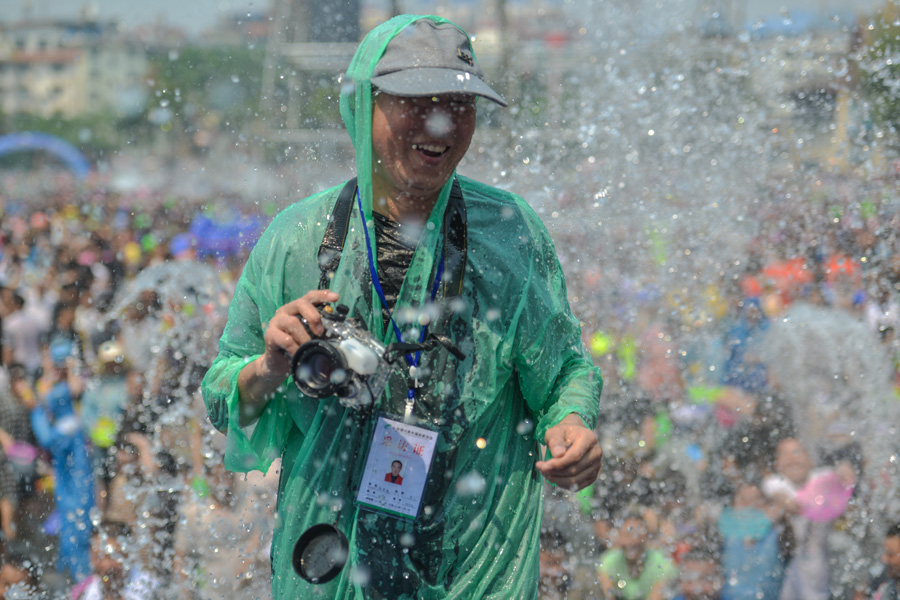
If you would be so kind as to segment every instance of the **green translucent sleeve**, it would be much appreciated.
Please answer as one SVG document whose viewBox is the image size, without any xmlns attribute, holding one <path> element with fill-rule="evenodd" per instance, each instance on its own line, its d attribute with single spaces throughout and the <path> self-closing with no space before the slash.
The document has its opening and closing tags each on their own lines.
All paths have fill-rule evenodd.
<svg viewBox="0 0 900 600">
<path fill-rule="evenodd" d="M 526 284 L 518 306 L 515 325 L 516 337 L 514 361 L 521 389 L 529 409 L 537 417 L 536 436 L 542 443 L 547 429 L 557 424 L 569 413 L 579 414 L 588 428 L 594 428 L 599 411 L 599 402 L 603 382 L 598 368 L 594 367 L 581 339 L 581 329 L 577 320 L 572 314 L 567 300 L 565 279 L 554 247 L 545 228 L 531 208 L 522 201 L 520 205 L 534 243 L 533 256 L 523 277 Z"/>
<path fill-rule="evenodd" d="M 282 386 L 266 406 L 262 414 L 254 424 L 243 428 L 239 426 L 241 405 L 239 400 L 238 377 L 243 367 L 263 353 L 265 344 L 263 338 L 265 322 L 283 302 L 272 293 L 273 286 L 280 278 L 277 272 L 273 272 L 273 256 L 283 256 L 277 233 L 282 227 L 283 217 L 273 222 L 263 235 L 251 253 L 237 286 L 229 311 L 229 318 L 219 345 L 219 353 L 203 380 L 202 391 L 210 420 L 216 428 L 227 434 L 226 468 L 240 472 L 255 470 L 266 471 L 273 460 L 280 455 L 292 425 L 289 418 Z"/>
</svg>

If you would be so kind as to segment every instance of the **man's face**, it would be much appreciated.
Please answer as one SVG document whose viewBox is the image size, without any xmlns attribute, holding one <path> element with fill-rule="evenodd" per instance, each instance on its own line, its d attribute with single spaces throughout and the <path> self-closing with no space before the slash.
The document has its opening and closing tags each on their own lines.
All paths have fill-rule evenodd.
<svg viewBox="0 0 900 600">
<path fill-rule="evenodd" d="M 401 467 L 400 463 L 394 462 L 391 466 L 391 472 L 394 477 L 398 476 L 400 472 L 401 468 Z"/>
<path fill-rule="evenodd" d="M 648 532 L 646 524 L 642 519 L 630 518 L 624 521 L 618 533 L 617 544 L 623 551 L 627 559 L 631 561 L 635 561 L 641 558 L 644 554 L 645 548 L 648 538 Z"/>
<path fill-rule="evenodd" d="M 442 187 L 467 151 L 475 129 L 476 113 L 474 96 L 463 94 L 447 94 L 430 97 L 399 97 L 379 92 L 374 105 L 372 132 L 375 165 L 373 176 L 376 190 L 380 190 L 380 195 L 394 198 L 401 194 L 415 198 L 436 199 Z"/>
<path fill-rule="evenodd" d="M 885 566 L 888 575 L 894 579 L 900 579 L 900 537 L 892 537 L 885 538 L 884 547 L 884 552 L 882 556 L 882 561 Z"/>
</svg>

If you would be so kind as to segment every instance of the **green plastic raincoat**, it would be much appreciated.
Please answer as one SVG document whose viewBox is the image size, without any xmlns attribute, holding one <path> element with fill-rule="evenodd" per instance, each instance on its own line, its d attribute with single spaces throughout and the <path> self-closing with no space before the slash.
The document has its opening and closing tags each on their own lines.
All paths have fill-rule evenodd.
<svg viewBox="0 0 900 600">
<path fill-rule="evenodd" d="M 590 428 L 596 424 L 602 382 L 581 342 L 580 329 L 567 304 L 564 278 L 553 246 L 540 220 L 520 197 L 459 176 L 467 217 L 467 252 L 462 291 L 450 300 L 443 284 L 431 304 L 431 286 L 444 245 L 442 224 L 453 177 L 445 186 L 419 242 L 393 311 L 403 330 L 409 330 L 425 305 L 437 316 L 428 328 L 451 339 L 466 356 L 461 362 L 442 347 L 422 354 L 421 369 L 428 374 L 418 392 L 413 416 L 416 423 L 440 432 L 417 520 L 404 520 L 358 508 L 354 499 L 375 419 L 357 419 L 334 398 L 320 401 L 306 397 L 287 379 L 253 426 L 239 427 L 238 373 L 264 351 L 264 325 L 279 307 L 318 287 L 320 271 L 316 256 L 341 185 L 305 199 L 280 212 L 256 244 L 236 289 L 219 353 L 202 383 L 211 422 L 227 434 L 226 466 L 235 471 L 266 470 L 275 457 L 282 457 L 276 530 L 273 542 L 273 588 L 275 600 L 303 598 L 537 598 L 543 482 L 534 468 L 545 431 L 571 413 L 579 414 Z M 363 40 L 350 65 L 341 98 L 342 115 L 357 150 L 358 185 L 368 229 L 372 231 L 371 88 L 369 78 L 388 41 L 414 19 L 427 17 L 399 16 L 376 28 Z M 340 263 L 329 286 L 372 333 L 387 344 L 395 340 L 393 330 L 384 328 L 380 301 L 372 286 L 361 219 L 355 207 Z M 349 564 L 335 580 L 313 586 L 296 575 L 290 563 L 294 545 L 306 528 L 319 523 L 336 523 L 350 540 Z M 408 389 L 403 369 L 397 369 L 377 409 L 394 418 L 403 414 Z"/>
</svg>

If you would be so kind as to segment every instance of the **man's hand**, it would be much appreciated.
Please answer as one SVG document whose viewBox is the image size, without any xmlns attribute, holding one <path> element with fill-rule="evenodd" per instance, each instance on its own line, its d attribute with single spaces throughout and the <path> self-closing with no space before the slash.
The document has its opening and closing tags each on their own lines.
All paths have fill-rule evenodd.
<svg viewBox="0 0 900 600">
<path fill-rule="evenodd" d="M 585 426 L 580 417 L 575 414 L 569 414 L 557 425 L 548 429 L 545 435 L 545 444 L 549 450 L 552 458 L 545 461 L 538 461 L 535 466 L 549 482 L 568 489 L 577 490 L 583 489 L 595 481 L 601 469 L 602 461 L 602 452 L 596 434 Z"/>
<path fill-rule="evenodd" d="M 317 306 L 329 302 L 336 302 L 339 298 L 338 293 L 327 290 L 314 290 L 280 307 L 266 325 L 264 334 L 265 350 L 263 354 L 242 369 L 238 378 L 239 397 L 242 408 L 240 421 L 242 426 L 247 425 L 258 418 L 272 394 L 284 381 L 290 371 L 292 357 L 301 345 L 311 340 L 313 336 L 321 336 L 326 332 Z"/>
<path fill-rule="evenodd" d="M 271 378 L 280 384 L 289 373 L 292 357 L 299 347 L 316 336 L 324 335 L 325 331 L 321 316 L 317 306 L 329 302 L 336 302 L 339 298 L 338 293 L 327 290 L 313 290 L 279 308 L 268 322 L 264 334 L 265 352 L 261 358 L 260 374 Z"/>
</svg>

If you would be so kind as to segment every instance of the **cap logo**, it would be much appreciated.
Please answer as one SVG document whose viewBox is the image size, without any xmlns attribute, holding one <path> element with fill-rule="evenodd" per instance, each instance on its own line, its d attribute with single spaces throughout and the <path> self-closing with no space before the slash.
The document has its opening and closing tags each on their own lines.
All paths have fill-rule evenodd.
<svg viewBox="0 0 900 600">
<path fill-rule="evenodd" d="M 474 66 L 474 59 L 471 53 L 458 47 L 457 52 L 458 57 L 471 66 Z"/>
</svg>

